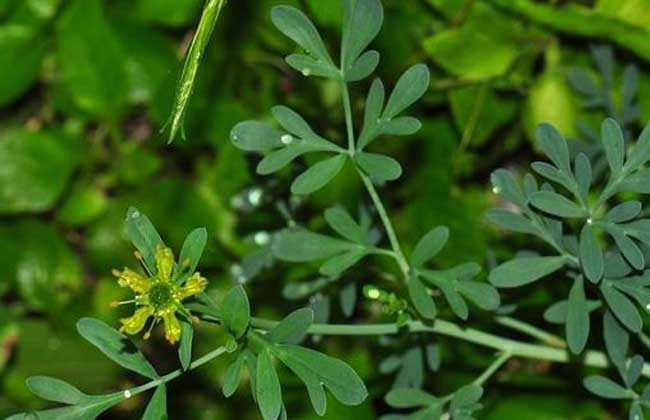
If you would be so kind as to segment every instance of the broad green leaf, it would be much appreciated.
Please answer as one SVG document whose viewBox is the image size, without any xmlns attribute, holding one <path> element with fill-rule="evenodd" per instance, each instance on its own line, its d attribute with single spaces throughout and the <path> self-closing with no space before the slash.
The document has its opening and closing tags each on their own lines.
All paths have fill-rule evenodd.
<svg viewBox="0 0 650 420">
<path fill-rule="evenodd" d="M 440 403 L 440 400 L 434 396 L 422 390 L 414 388 L 397 388 L 387 392 L 385 399 L 386 403 L 392 407 L 397 408 L 409 408 L 424 407 Z"/>
<path fill-rule="evenodd" d="M 552 57 L 560 56 L 559 43 L 553 43 L 546 50 L 546 56 L 555 61 L 548 64 L 543 72 L 534 81 L 530 86 L 526 98 L 523 116 L 524 125 L 529 138 L 540 140 L 536 130 L 539 126 L 551 122 L 565 135 L 569 137 L 575 137 L 579 110 L 575 95 L 571 90 L 566 80 L 564 70 L 558 65 L 559 61 Z M 567 168 L 562 168 L 565 172 Z"/>
<path fill-rule="evenodd" d="M 632 332 L 640 332 L 642 328 L 643 323 L 638 311 L 630 299 L 614 287 L 611 283 L 611 281 L 602 281 L 600 288 L 601 292 L 608 306 L 612 312 L 621 323 Z"/>
<path fill-rule="evenodd" d="M 511 172 L 504 169 L 498 169 L 491 174 L 491 181 L 493 185 L 495 193 L 503 195 L 508 200 L 520 208 L 525 208 L 527 205 L 527 199 Z"/>
<path fill-rule="evenodd" d="M 456 285 L 457 290 L 465 297 L 479 307 L 485 310 L 490 311 L 496 310 L 500 305 L 500 297 L 497 290 L 491 285 L 486 283 L 475 281 L 459 281 Z"/>
<path fill-rule="evenodd" d="M 589 337 L 590 325 L 589 313 L 587 305 L 587 301 L 585 295 L 583 278 L 580 276 L 575 280 L 568 297 L 568 309 L 566 321 L 566 335 L 568 344 L 571 351 L 575 354 L 580 354 L 583 350 Z"/>
<path fill-rule="evenodd" d="M 430 231 L 422 237 L 416 245 L 411 255 L 411 265 L 414 267 L 420 267 L 433 258 L 444 248 L 449 238 L 449 229 L 444 226 L 438 226 Z"/>
<path fill-rule="evenodd" d="M 97 218 L 102 212 L 106 210 L 109 201 L 106 194 L 98 187 L 84 182 L 79 182 L 74 186 L 63 204 L 58 211 L 58 219 L 63 223 L 70 226 L 82 226 L 87 224 Z"/>
<path fill-rule="evenodd" d="M 522 286 L 538 280 L 562 268 L 567 262 L 566 257 L 523 257 L 511 260 L 498 266 L 490 273 L 489 278 L 490 282 L 495 286 L 501 288 L 510 288 Z"/>
<path fill-rule="evenodd" d="M 408 288 L 409 296 L 418 313 L 423 317 L 427 319 L 435 319 L 437 313 L 436 306 L 433 299 L 424 285 L 417 276 L 413 275 L 409 279 L 407 284 Z"/>
<path fill-rule="evenodd" d="M 366 243 L 367 241 L 366 234 L 361 227 L 343 207 L 339 206 L 335 206 L 326 210 L 324 214 L 325 219 L 329 226 L 340 235 L 345 238 L 356 243 Z"/>
<path fill-rule="evenodd" d="M 179 262 L 185 269 L 189 273 L 193 273 L 195 271 L 204 249 L 207 241 L 207 230 L 204 228 L 197 228 L 190 232 L 186 238 L 181 249 L 179 258 Z"/>
<path fill-rule="evenodd" d="M 191 362 L 192 358 L 192 354 L 193 340 L 194 330 L 192 324 L 185 319 L 180 319 L 181 327 L 181 334 L 180 345 L 178 350 L 179 358 L 183 370 L 187 370 Z"/>
<path fill-rule="evenodd" d="M 399 163 L 394 159 L 385 155 L 363 152 L 359 152 L 355 155 L 355 159 L 360 168 L 377 184 L 383 184 L 384 182 L 398 179 L 402 173 L 402 169 Z"/>
<path fill-rule="evenodd" d="M 264 420 L 276 420 L 280 415 L 282 408 L 282 397 L 281 388 L 278 376 L 273 365 L 273 361 L 269 349 L 264 349 L 259 353 L 257 358 L 256 381 L 256 399 L 261 413 Z"/>
<path fill-rule="evenodd" d="M 383 9 L 379 0 L 359 0 L 353 1 L 347 0 L 350 4 L 345 6 L 345 11 L 341 49 L 341 68 L 346 76 L 351 73 L 351 69 L 356 63 L 357 59 L 365 49 L 376 36 L 381 28 L 383 20 Z"/>
<path fill-rule="evenodd" d="M 0 201 L 0 214 L 15 214 L 25 212 L 40 212 L 50 209 L 63 192 L 70 177 L 79 164 L 82 156 L 80 144 L 77 140 L 55 131 L 47 131 L 33 132 L 16 129 L 9 129 L 0 134 Z"/>
<path fill-rule="evenodd" d="M 583 384 L 592 393 L 603 398 L 612 399 L 623 399 L 632 398 L 633 394 L 618 384 L 608 378 L 601 376 L 593 375 L 584 379 Z"/>
<path fill-rule="evenodd" d="M 226 0 L 207 0 L 205 4 L 201 18 L 187 53 L 174 98 L 170 120 L 170 132 L 168 143 L 173 142 L 179 130 L 184 135 L 182 126 L 187 107 L 194 89 L 196 77 L 201 61 L 205 54 L 205 50 L 210 40 L 214 28 L 223 8 L 227 2 Z"/>
<path fill-rule="evenodd" d="M 343 272 L 351 267 L 371 252 L 367 249 L 358 247 L 336 256 L 332 257 L 323 263 L 319 270 L 321 274 L 331 277 L 337 277 Z"/>
<path fill-rule="evenodd" d="M 604 272 L 604 258 L 603 251 L 594 233 L 592 226 L 587 223 L 584 225 L 580 235 L 579 252 L 580 250 L 580 261 L 584 273 L 589 280 L 594 283 L 598 283 L 602 277 Z"/>
<path fill-rule="evenodd" d="M 314 313 L 312 309 L 308 308 L 302 308 L 293 312 L 286 317 L 267 334 L 266 338 L 271 342 L 283 344 L 299 344 L 304 338 L 308 329 L 313 322 L 314 318 Z"/>
<path fill-rule="evenodd" d="M 283 133 L 265 123 L 257 121 L 245 121 L 236 125 L 231 132 L 231 140 L 234 145 L 242 150 L 249 151 L 262 151 L 283 146 L 281 139 Z"/>
<path fill-rule="evenodd" d="M 601 134 L 605 153 L 612 173 L 612 177 L 618 177 L 623 167 L 625 155 L 625 144 L 623 132 L 617 122 L 613 118 L 608 118 L 602 123 Z"/>
<path fill-rule="evenodd" d="M 554 164 L 561 170 L 566 173 L 571 173 L 570 169 L 569 152 L 567 142 L 561 135 L 554 126 L 544 123 L 539 126 L 536 131 L 536 138 L 539 146 Z"/>
<path fill-rule="evenodd" d="M 228 369 L 226 371 L 222 389 L 224 396 L 228 398 L 234 394 L 239 386 L 241 376 L 241 372 L 244 362 L 244 357 L 240 354 L 233 363 L 229 365 Z"/>
<path fill-rule="evenodd" d="M 361 379 L 352 368 L 342 361 L 310 349 L 292 345 L 278 345 L 278 350 L 274 354 L 305 383 L 315 411 L 322 414 L 325 410 L 326 400 L 322 389 L 323 385 L 332 393 L 337 400 L 345 405 L 357 405 L 362 403 L 368 395 L 365 385 Z"/>
<path fill-rule="evenodd" d="M 155 258 L 155 254 L 156 248 L 163 245 L 163 241 L 148 217 L 134 207 L 129 207 L 126 218 L 126 225 L 129 238 L 137 250 L 142 254 L 144 262 L 149 272 L 153 274 L 157 274 L 157 266 Z"/>
<path fill-rule="evenodd" d="M 34 33 L 30 30 L 15 30 L 8 21 L 0 29 L 0 48 L 3 52 L 0 56 L 0 106 L 6 105 L 21 97 L 36 81 L 42 69 L 42 62 L 48 48 L 47 37 Z"/>
<path fill-rule="evenodd" d="M 587 216 L 587 212 L 576 204 L 563 196 L 550 191 L 541 191 L 531 194 L 530 201 L 535 207 L 547 213 L 557 216 L 567 218 L 579 218 Z"/>
<path fill-rule="evenodd" d="M 606 222 L 615 223 L 621 223 L 629 221 L 637 217 L 641 213 L 642 209 L 642 204 L 637 201 L 627 201 L 616 206 L 609 211 L 607 213 L 601 220 Z"/>
<path fill-rule="evenodd" d="M 363 54 L 355 61 L 353 66 L 345 73 L 345 82 L 356 82 L 364 79 L 373 73 L 379 64 L 380 55 L 377 51 L 369 50 Z"/>
<path fill-rule="evenodd" d="M 128 90 L 126 64 L 126 56 L 104 13 L 102 3 L 98 0 L 75 0 L 69 2 L 62 15 L 57 22 L 57 46 L 56 59 L 62 82 L 77 106 L 92 115 L 109 122 L 116 122 L 125 111 L 128 98 Z"/>
<path fill-rule="evenodd" d="M 250 320 L 250 307 L 247 295 L 242 286 L 237 286 L 232 288 L 227 292 L 221 305 L 221 318 L 225 325 L 235 338 L 239 338 L 244 335 L 248 327 Z"/>
<path fill-rule="evenodd" d="M 328 258 L 356 247 L 357 245 L 349 242 L 323 235 L 303 230 L 284 230 L 278 234 L 273 242 L 272 249 L 274 256 L 282 260 L 293 262 L 302 262 Z"/>
<path fill-rule="evenodd" d="M 519 214 L 503 209 L 495 208 L 497 209 L 490 209 L 487 214 L 488 220 L 503 229 L 510 230 L 514 232 L 532 234 L 536 234 L 537 230 L 531 222 L 531 221 Z"/>
<path fill-rule="evenodd" d="M 155 391 L 152 397 L 147 406 L 143 415 L 142 420 L 167 420 L 167 398 L 166 387 L 164 383 L 158 386 Z"/>
<path fill-rule="evenodd" d="M 48 401 L 58 402 L 72 405 L 77 404 L 83 400 L 86 396 L 74 386 L 62 380 L 46 376 L 32 376 L 27 379 L 26 383 L 31 392 L 37 396 Z"/>
<path fill-rule="evenodd" d="M 295 179 L 291 186 L 291 193 L 301 195 L 307 195 L 319 190 L 329 183 L 342 169 L 346 161 L 346 156 L 341 154 L 321 161 L 312 166 Z"/>
<path fill-rule="evenodd" d="M 306 50 L 308 54 L 326 62 L 332 65 L 332 60 L 316 28 L 306 15 L 299 10 L 293 7 L 285 6 L 277 6 L 272 9 L 271 14 L 272 22 L 283 34 L 291 39 Z"/>
<path fill-rule="evenodd" d="M 153 367 L 127 337 L 112 328 L 102 321 L 91 318 L 81 318 L 77 324 L 77 329 L 80 335 L 89 342 L 96 347 L 109 358 L 121 366 L 148 378 L 157 379 L 158 375 Z"/>
<path fill-rule="evenodd" d="M 120 0 L 115 2 L 118 10 L 123 13 L 127 13 L 131 14 L 141 22 L 153 23 L 173 28 L 179 28 L 193 23 L 201 10 L 201 6 L 206 2 L 201 0 L 187 0 L 182 2 L 178 2 L 174 0 Z"/>
<path fill-rule="evenodd" d="M 422 64 L 416 64 L 410 68 L 401 76 L 392 92 L 382 115 L 382 119 L 390 120 L 396 116 L 415 102 L 429 89 L 429 71 L 426 65 Z"/>
</svg>

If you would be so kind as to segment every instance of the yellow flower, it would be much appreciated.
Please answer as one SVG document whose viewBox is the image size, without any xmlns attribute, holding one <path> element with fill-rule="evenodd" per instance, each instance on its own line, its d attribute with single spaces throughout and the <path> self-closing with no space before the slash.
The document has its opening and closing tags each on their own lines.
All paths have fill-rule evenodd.
<svg viewBox="0 0 650 420">
<path fill-rule="evenodd" d="M 120 331 L 131 335 L 135 335 L 142 331 L 150 317 L 154 318 L 149 330 L 144 336 L 145 340 L 149 338 L 151 329 L 161 320 L 163 321 L 166 340 L 173 344 L 179 341 L 181 334 L 181 325 L 175 313 L 180 312 L 187 313 L 181 301 L 204 292 L 208 281 L 197 272 L 188 277 L 184 284 L 180 283 L 174 274 L 174 255 L 169 248 L 159 245 L 155 252 L 157 275 L 146 277 L 126 267 L 123 271 L 114 270 L 113 274 L 118 278 L 118 284 L 123 287 L 128 287 L 136 294 L 134 299 L 123 303 L 135 303 L 137 307 L 133 315 L 129 317 L 121 319 L 122 325 Z M 183 267 L 178 266 L 180 273 Z"/>
</svg>

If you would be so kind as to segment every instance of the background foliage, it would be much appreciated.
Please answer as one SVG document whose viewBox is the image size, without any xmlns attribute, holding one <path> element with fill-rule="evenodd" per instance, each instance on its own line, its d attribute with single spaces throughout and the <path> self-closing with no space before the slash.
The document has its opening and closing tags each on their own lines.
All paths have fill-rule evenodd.
<svg viewBox="0 0 650 420">
<path fill-rule="evenodd" d="M 297 222 L 318 230 L 324 226 L 322 211 L 335 201 L 351 207 L 364 192 L 353 174 L 344 172 L 305 205 L 289 194 L 289 175 L 301 172 L 300 162 L 269 181 L 255 175 L 255 163 L 231 145 L 228 132 L 240 120 L 268 118 L 268 109 L 280 102 L 299 110 L 321 132 L 335 140 L 344 140 L 339 87 L 299 76 L 282 61 L 292 44 L 271 26 L 269 11 L 276 4 L 296 4 L 307 10 L 328 40 L 336 39 L 341 22 L 340 0 L 237 0 L 225 8 L 204 57 L 185 122 L 186 141 L 169 148 L 159 131 L 168 119 L 181 62 L 204 3 L 199 0 L 0 0 L 0 349 L 0 416 L 37 404 L 24 385 L 24 378 L 35 373 L 61 377 L 92 393 L 133 381 L 75 334 L 74 322 L 82 316 L 94 316 L 113 324 L 125 314 L 108 306 L 125 295 L 109 272 L 133 262 L 123 223 L 127 207 L 133 203 L 149 215 L 168 244 L 179 250 L 186 233 L 196 226 L 207 226 L 209 239 L 201 270 L 211 281 L 209 294 L 219 296 L 235 282 L 244 283 L 259 313 L 276 319 L 308 303 L 320 322 L 386 318 L 376 303 L 363 297 L 362 286 L 379 283 L 379 274 L 357 266 L 344 282 L 318 281 L 318 266 L 291 266 L 272 261 L 267 248 L 268 233 Z M 605 115 L 616 118 L 634 138 L 650 115 L 650 42 L 650 6 L 644 0 L 552 1 L 512 0 L 385 0 L 386 22 L 373 47 L 382 52 L 381 78 L 392 85 L 406 66 L 424 60 L 432 70 L 431 88 L 413 111 L 425 125 L 415 136 L 374 145 L 374 150 L 398 157 L 405 171 L 399 183 L 388 184 L 386 195 L 399 236 L 410 244 L 435 225 L 450 226 L 450 242 L 436 260 L 443 269 L 471 260 L 492 267 L 529 243 L 522 235 L 507 236 L 485 222 L 484 213 L 499 200 L 489 189 L 489 173 L 499 166 L 521 173 L 537 153 L 532 141 L 535 126 L 544 121 L 552 122 L 567 138 L 588 143 Z M 446 339 L 423 349 L 417 336 L 387 340 L 327 338 L 322 349 L 347 361 L 361 374 L 375 398 L 354 409 L 330 402 L 327 418 L 374 418 L 388 410 L 380 399 L 393 384 L 423 384 L 441 393 L 463 386 L 492 357 L 487 351 Z M 608 405 L 582 389 L 578 367 L 519 361 L 510 362 L 486 394 L 481 418 L 580 419 L 618 418 L 624 412 L 618 404 Z M 171 418 L 257 418 L 257 411 L 245 394 L 224 402 L 220 392 L 227 360 L 221 360 L 171 386 L 170 411 Z M 521 307 L 517 315 L 539 325 L 544 308 L 567 295 L 571 285 L 557 291 L 541 284 L 524 293 L 510 292 L 507 299 Z M 292 418 L 313 418 L 301 384 L 282 387 Z M 157 366 L 174 366 L 177 354 L 159 336 L 144 344 Z M 111 412 L 111 418 L 131 418 L 145 401 L 135 397 Z M 209 325 L 196 329 L 205 350 L 221 340 Z M 352 92 L 354 108 L 359 111 L 367 86 Z M 436 374 L 438 357 L 429 357 L 426 370 L 424 355 L 438 355 L 445 368 Z M 481 312 L 469 316 L 480 325 Z"/>
</svg>

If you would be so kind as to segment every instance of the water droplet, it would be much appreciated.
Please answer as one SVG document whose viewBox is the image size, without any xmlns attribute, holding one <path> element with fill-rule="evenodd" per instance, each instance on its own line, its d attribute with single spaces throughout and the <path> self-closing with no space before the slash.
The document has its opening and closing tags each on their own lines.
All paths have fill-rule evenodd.
<svg viewBox="0 0 650 420">
<path fill-rule="evenodd" d="M 650 311 L 650 303 L 648 303 L 645 307 L 646 309 Z"/>
<path fill-rule="evenodd" d="M 593 219 L 592 218 L 588 218 L 587 220 L 587 224 L 590 225 L 594 224 L 593 223 Z"/>
<path fill-rule="evenodd" d="M 311 74 L 311 70 L 309 68 L 305 68 L 302 70 L 302 74 L 307 77 L 308 76 Z"/>
<path fill-rule="evenodd" d="M 257 232 L 254 236 L 254 240 L 256 244 L 262 246 L 268 244 L 268 243 L 270 239 L 270 235 L 265 231 L 259 231 L 261 232 Z"/>
<path fill-rule="evenodd" d="M 238 277 L 242 275 L 243 273 L 243 268 L 238 264 L 233 264 L 230 269 L 231 275 L 235 276 L 233 277 Z"/>
<path fill-rule="evenodd" d="M 500 188 L 499 188 L 495 186 L 495 187 L 492 188 L 492 192 L 495 194 L 500 194 L 501 191 Z"/>
<path fill-rule="evenodd" d="M 140 212 L 137 210 L 136 210 L 131 213 L 131 218 L 134 219 L 140 217 Z"/>
<path fill-rule="evenodd" d="M 123 394 L 125 398 L 129 399 L 132 395 L 130 391 L 129 390 L 125 390 Z"/>
<path fill-rule="evenodd" d="M 233 134 L 232 137 L 233 140 L 237 141 L 239 139 L 237 134 Z"/>
<path fill-rule="evenodd" d="M 248 200 L 250 204 L 256 207 L 260 205 L 263 195 L 262 190 L 258 188 L 253 188 L 248 194 Z"/>
<path fill-rule="evenodd" d="M 293 138 L 291 135 L 287 134 L 286 134 L 281 137 L 281 142 L 286 145 L 288 145 L 292 143 L 293 142 Z"/>
</svg>

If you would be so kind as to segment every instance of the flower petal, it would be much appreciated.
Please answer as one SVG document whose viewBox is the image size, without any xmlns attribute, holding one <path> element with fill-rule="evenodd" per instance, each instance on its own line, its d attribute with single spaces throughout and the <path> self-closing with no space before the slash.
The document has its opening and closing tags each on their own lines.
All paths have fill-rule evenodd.
<svg viewBox="0 0 650 420">
<path fill-rule="evenodd" d="M 119 330 L 131 335 L 137 334 L 143 329 L 148 318 L 152 316 L 154 312 L 154 308 L 150 306 L 144 306 L 136 310 L 134 314 L 130 317 L 121 319 L 122 326 Z"/>
<path fill-rule="evenodd" d="M 174 264 L 174 257 L 173 253 L 171 249 L 161 245 L 156 248 L 155 254 L 155 258 L 157 266 L 158 272 L 158 278 L 162 281 L 169 282 L 171 274 Z"/>
<path fill-rule="evenodd" d="M 187 298 L 198 294 L 203 292 L 208 284 L 207 280 L 200 275 L 200 273 L 196 272 L 191 276 L 179 290 L 178 299 L 182 301 Z"/>
<path fill-rule="evenodd" d="M 151 287 L 151 283 L 150 279 L 145 277 L 138 273 L 126 267 L 123 271 L 114 271 L 114 275 L 118 276 L 118 284 L 123 287 L 128 287 L 135 292 L 140 294 L 144 294 L 148 292 Z"/>
<path fill-rule="evenodd" d="M 179 320 L 176 317 L 175 312 L 169 311 L 162 315 L 164 323 L 165 336 L 168 341 L 172 344 L 174 344 L 180 340 L 181 332 L 181 328 Z"/>
</svg>

